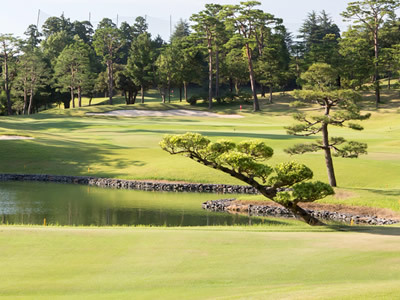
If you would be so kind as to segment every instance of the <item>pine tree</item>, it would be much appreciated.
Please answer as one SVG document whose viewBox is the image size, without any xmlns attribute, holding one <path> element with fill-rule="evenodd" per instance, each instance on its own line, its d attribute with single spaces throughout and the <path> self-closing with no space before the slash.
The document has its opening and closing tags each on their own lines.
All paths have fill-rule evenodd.
<svg viewBox="0 0 400 300">
<path fill-rule="evenodd" d="M 322 139 L 310 144 L 298 144 L 284 151 L 292 155 L 323 150 L 325 154 L 325 159 L 330 185 L 334 187 L 337 186 L 332 157 L 332 150 L 336 156 L 347 158 L 357 158 L 359 155 L 367 153 L 367 144 L 353 141 L 347 141 L 342 137 L 329 137 L 328 129 L 329 125 L 341 127 L 347 126 L 349 128 L 360 131 L 364 129 L 358 124 L 351 123 L 352 120 L 364 120 L 369 118 L 370 114 L 361 115 L 358 103 L 361 98 L 359 94 L 352 90 L 339 90 L 335 89 L 337 75 L 335 70 L 329 65 L 322 63 L 316 63 L 309 68 L 309 70 L 302 75 L 302 79 L 306 82 L 305 90 L 297 91 L 294 96 L 305 101 L 318 104 L 323 111 L 323 115 L 316 115 L 308 116 L 303 113 L 298 113 L 294 115 L 294 119 L 300 123 L 293 126 L 287 127 L 288 134 L 299 136 L 310 136 L 322 133 Z"/>
</svg>

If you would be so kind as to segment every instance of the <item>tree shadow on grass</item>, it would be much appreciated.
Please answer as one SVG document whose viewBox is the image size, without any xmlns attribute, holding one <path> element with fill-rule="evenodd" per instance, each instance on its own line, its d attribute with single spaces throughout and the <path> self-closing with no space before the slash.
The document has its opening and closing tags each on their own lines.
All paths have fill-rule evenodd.
<svg viewBox="0 0 400 300">
<path fill-rule="evenodd" d="M 5 128 L 17 131 L 27 131 L 32 132 L 39 131 L 43 131 L 55 129 L 73 131 L 78 130 L 82 130 L 89 127 L 93 127 L 95 125 L 84 121 L 84 120 L 76 118 L 76 120 L 71 120 L 61 119 L 58 116 L 58 121 L 53 121 L 48 117 L 41 119 L 31 119 L 31 122 L 24 122 L 23 123 L 24 119 L 18 120 L 16 118 L 14 122 L 1 123 L 3 124 L 0 128 Z"/>
<path fill-rule="evenodd" d="M 193 130 L 193 132 L 197 132 L 205 136 L 210 137 L 214 137 L 243 138 L 265 139 L 278 140 L 285 140 L 298 139 L 298 137 L 289 135 L 281 134 L 272 134 L 241 132 L 234 131 L 230 132 L 222 131 L 211 131 Z M 132 134 L 162 134 L 160 135 L 169 134 L 182 134 L 187 132 L 189 130 L 156 130 L 134 129 L 130 129 L 126 130 L 120 131 L 121 133 Z M 302 139 L 308 139 L 312 140 L 315 137 L 302 137 Z"/>
<path fill-rule="evenodd" d="M 39 174 L 62 175 L 86 175 L 102 177 L 120 177 L 133 175 L 121 172 L 121 169 L 131 166 L 143 167 L 147 164 L 141 160 L 116 158 L 113 155 L 115 150 L 127 149 L 113 144 L 101 143 L 92 144 L 81 141 L 59 140 L 41 138 L 36 140 L 22 141 L 2 141 L 0 149 L 0 173 L 20 173 Z M 91 168 L 94 165 L 108 166 L 113 171 L 97 171 Z"/>
<path fill-rule="evenodd" d="M 330 226 L 328 227 L 332 229 L 339 232 L 343 232 L 362 233 L 389 236 L 400 236 L 400 227 L 377 226 L 353 226 L 337 225 L 333 225 L 335 226 Z"/>
<path fill-rule="evenodd" d="M 358 190 L 365 191 L 377 194 L 382 196 L 399 196 L 400 198 L 400 189 L 379 189 L 361 188 L 351 188 L 354 190 Z"/>
</svg>

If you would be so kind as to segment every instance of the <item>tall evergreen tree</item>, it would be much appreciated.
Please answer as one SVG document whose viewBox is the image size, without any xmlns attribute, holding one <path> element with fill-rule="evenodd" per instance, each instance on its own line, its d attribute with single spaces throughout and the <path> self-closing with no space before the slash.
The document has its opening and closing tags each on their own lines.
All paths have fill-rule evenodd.
<svg viewBox="0 0 400 300">
<path fill-rule="evenodd" d="M 41 41 L 40 37 L 43 35 L 38 31 L 38 30 L 37 26 L 32 24 L 30 25 L 29 25 L 27 29 L 24 33 L 27 37 L 26 41 L 25 42 L 27 47 L 31 50 L 35 49 L 40 43 Z"/>
<path fill-rule="evenodd" d="M 389 17 L 393 17 L 397 8 L 400 7 L 400 2 L 397 0 L 359 0 L 361 1 L 350 2 L 346 10 L 341 15 L 347 20 L 353 21 L 357 26 L 358 24 L 366 29 L 372 34 L 375 58 L 374 61 L 374 81 L 376 101 L 377 107 L 381 101 L 380 98 L 379 69 L 380 49 L 381 48 L 380 41 L 380 33 L 385 20 Z"/>
<path fill-rule="evenodd" d="M 108 91 L 109 101 L 111 105 L 113 102 L 113 95 L 114 73 L 114 65 L 118 60 L 121 56 L 120 50 L 124 44 L 124 40 L 121 33 L 119 29 L 111 25 L 107 22 L 108 25 L 104 25 L 95 31 L 93 43 L 96 53 L 103 58 L 103 63 L 106 65 L 108 78 Z"/>
<path fill-rule="evenodd" d="M 20 41 L 11 34 L 0 34 L 0 59 L 2 63 L 3 86 L 6 94 L 7 102 L 7 111 L 8 115 L 12 115 L 11 89 L 11 85 L 13 77 L 11 70 L 11 66 L 15 61 L 15 57 L 19 51 L 19 47 Z"/>
<path fill-rule="evenodd" d="M 63 50 L 57 59 L 57 62 L 55 66 L 55 76 L 61 89 L 65 90 L 69 89 L 71 96 L 71 101 L 74 109 L 75 107 L 75 95 L 77 92 L 78 98 L 78 106 L 82 107 L 82 91 L 89 85 L 92 78 L 90 67 L 90 62 L 89 57 L 90 47 L 81 40 L 82 39 L 77 38 L 74 43 Z"/>
<path fill-rule="evenodd" d="M 153 80 L 153 67 L 155 56 L 154 50 L 152 46 L 152 42 L 149 33 L 144 33 L 139 35 L 132 45 L 127 65 L 127 74 L 132 77 L 133 81 L 135 85 L 140 86 L 141 92 L 141 102 L 144 103 L 144 93 L 147 88 L 152 84 Z"/>
<path fill-rule="evenodd" d="M 310 144 L 299 144 L 285 150 L 288 154 L 301 154 L 323 150 L 325 154 L 325 161 L 328 173 L 329 182 L 331 186 L 336 187 L 337 183 L 333 165 L 332 152 L 333 150 L 336 156 L 347 158 L 356 158 L 362 154 L 366 154 L 367 144 L 353 141 L 347 141 L 342 137 L 330 137 L 328 129 L 329 125 L 341 127 L 346 126 L 355 130 L 364 130 L 360 125 L 348 122 L 354 120 L 364 120 L 369 118 L 371 114 L 361 115 L 358 103 L 361 97 L 358 93 L 352 90 L 336 90 L 336 81 L 337 75 L 335 70 L 327 64 L 321 63 L 316 63 L 309 68 L 309 70 L 302 75 L 302 79 L 306 82 L 305 90 L 300 91 L 296 91 L 295 96 L 308 102 L 319 104 L 323 112 L 323 116 L 308 116 L 302 112 L 294 115 L 295 120 L 300 123 L 293 126 L 287 127 L 288 134 L 300 136 L 310 136 L 322 133 L 322 139 Z"/>
<path fill-rule="evenodd" d="M 213 71 L 214 69 L 213 64 L 214 48 L 216 39 L 219 32 L 223 31 L 224 24 L 221 20 L 220 14 L 223 6 L 216 4 L 206 4 L 205 9 L 197 14 L 192 15 L 190 19 L 194 23 L 193 28 L 195 31 L 196 35 L 200 40 L 205 42 L 207 50 L 208 56 L 208 95 L 209 109 L 213 108 L 212 107 L 213 91 Z M 217 58 L 216 61 L 217 64 Z"/>
<path fill-rule="evenodd" d="M 175 26 L 174 31 L 171 36 L 171 42 L 177 39 L 181 39 L 189 36 L 190 34 L 190 25 L 186 20 L 180 19 L 178 23 Z"/>
<path fill-rule="evenodd" d="M 28 114 L 29 116 L 32 112 L 34 101 L 34 97 L 40 89 L 43 89 L 48 83 L 50 78 L 47 65 L 44 60 L 42 54 L 39 49 L 33 49 L 25 52 L 19 59 L 17 66 L 18 74 L 16 78 L 16 88 L 20 91 L 23 96 L 24 101 L 23 108 L 23 114 Z"/>
<path fill-rule="evenodd" d="M 245 51 L 247 57 L 250 81 L 253 95 L 253 103 L 254 111 L 259 111 L 260 107 L 257 95 L 255 74 L 254 69 L 253 45 L 259 43 L 266 26 L 270 26 L 278 21 L 273 15 L 266 13 L 259 9 L 254 8 L 262 4 L 257 1 L 246 1 L 248 2 L 243 2 L 239 5 L 225 5 L 225 12 L 227 19 L 235 28 L 238 34 L 240 34 L 244 41 Z"/>
</svg>

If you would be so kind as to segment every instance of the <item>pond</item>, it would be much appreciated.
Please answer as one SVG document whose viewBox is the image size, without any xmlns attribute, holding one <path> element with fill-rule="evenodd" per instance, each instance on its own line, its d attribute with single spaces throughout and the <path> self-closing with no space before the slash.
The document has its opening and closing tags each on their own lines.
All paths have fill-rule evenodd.
<svg viewBox="0 0 400 300">
<path fill-rule="evenodd" d="M 124 225 L 180 226 L 242 225 L 269 222 L 280 222 L 260 218 L 205 211 L 201 207 L 202 203 L 209 200 L 216 200 L 222 198 L 234 198 L 236 195 L 224 195 L 200 193 L 147 192 L 141 191 L 109 189 L 79 185 L 33 182 L 0 182 L 0 224 L 43 224 L 45 218 L 47 224 L 97 226 Z"/>
</svg>

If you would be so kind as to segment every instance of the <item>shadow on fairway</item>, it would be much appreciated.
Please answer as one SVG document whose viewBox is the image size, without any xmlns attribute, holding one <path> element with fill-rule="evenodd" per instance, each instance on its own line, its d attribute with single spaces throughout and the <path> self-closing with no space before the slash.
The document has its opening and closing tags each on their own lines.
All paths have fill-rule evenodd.
<svg viewBox="0 0 400 300">
<path fill-rule="evenodd" d="M 328 226 L 332 229 L 339 232 L 347 232 L 362 233 L 378 235 L 395 236 L 400 236 L 400 227 L 395 227 L 373 226 L 344 226 L 340 225 L 338 226 Z"/>
<path fill-rule="evenodd" d="M 78 175 L 102 177 L 126 176 L 131 174 L 122 173 L 121 169 L 131 166 L 141 167 L 146 165 L 144 161 L 129 159 L 113 158 L 114 150 L 125 149 L 114 144 L 102 143 L 91 144 L 83 141 L 85 139 L 77 140 L 54 140 L 50 138 L 39 138 L 37 139 L 28 141 L 2 141 L 0 151 L 0 155 L 9 157 L 8 162 L 4 163 L 0 166 L 0 173 L 17 173 L 40 174 L 65 175 Z M 109 166 L 109 170 L 115 170 L 115 172 L 96 172 L 95 165 Z"/>
<path fill-rule="evenodd" d="M 285 140 L 298 139 L 298 137 L 289 135 L 281 134 L 263 134 L 243 132 L 231 131 L 233 132 L 215 131 L 209 131 L 193 130 L 193 131 L 201 134 L 207 137 L 214 137 L 243 138 L 265 139 L 276 140 Z M 119 132 L 134 134 L 162 134 L 160 135 L 169 134 L 182 134 L 187 132 L 188 130 L 179 131 L 175 130 L 157 130 L 135 129 L 121 131 Z M 311 140 L 315 138 L 311 137 L 302 137 L 302 139 L 309 139 Z"/>
<path fill-rule="evenodd" d="M 82 130 L 86 128 L 94 126 L 94 125 L 84 121 L 81 121 L 77 118 L 74 120 L 59 119 L 55 118 L 53 120 L 47 115 L 46 117 L 42 117 L 42 116 L 34 118 L 21 118 L 20 120 L 15 119 L 11 122 L 3 123 L 1 127 L 13 130 L 34 132 L 35 131 L 42 131 L 58 129 L 59 130 L 67 130 L 69 131 Z M 29 119 L 29 122 L 22 122 L 28 119 Z"/>
<path fill-rule="evenodd" d="M 362 188 L 358 189 L 356 188 L 352 188 L 355 190 L 360 190 L 369 192 L 374 193 L 379 195 L 388 196 L 400 196 L 400 189 L 389 189 L 385 190 L 375 189 Z"/>
</svg>

